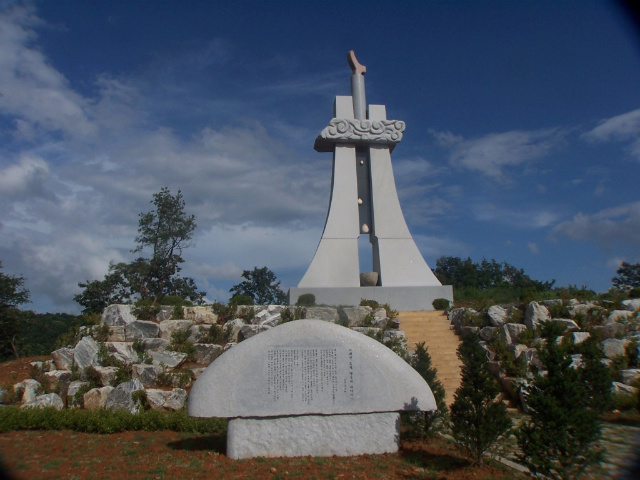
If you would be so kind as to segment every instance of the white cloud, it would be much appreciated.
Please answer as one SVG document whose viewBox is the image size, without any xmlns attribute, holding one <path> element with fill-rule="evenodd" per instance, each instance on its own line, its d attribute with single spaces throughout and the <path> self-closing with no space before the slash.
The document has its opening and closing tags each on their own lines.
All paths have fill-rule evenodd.
<svg viewBox="0 0 640 480">
<path fill-rule="evenodd" d="M 537 244 L 533 242 L 529 242 L 527 245 L 531 253 L 536 254 L 540 253 L 539 252 L 539 248 Z"/>
<path fill-rule="evenodd" d="M 41 128 L 52 131 L 61 131 L 70 136 L 81 136 L 94 135 L 96 131 L 85 112 L 88 106 L 82 97 L 70 89 L 67 79 L 48 62 L 44 54 L 34 45 L 37 37 L 32 27 L 41 23 L 30 6 L 15 5 L 0 13 L 0 113 L 17 117 L 17 132 L 29 137 L 32 133 L 32 128 Z"/>
<path fill-rule="evenodd" d="M 523 228 L 544 228 L 554 224 L 559 220 L 560 216 L 556 213 L 545 210 L 537 210 L 522 208 L 515 210 L 487 203 L 480 202 L 472 204 L 471 208 L 476 220 L 487 222 L 497 222 Z"/>
<path fill-rule="evenodd" d="M 513 167 L 546 156 L 551 150 L 562 142 L 565 133 L 558 129 L 546 129 L 534 131 L 514 131 L 491 134 L 479 138 L 466 140 L 449 132 L 443 133 L 431 131 L 432 134 L 440 144 L 450 150 L 450 156 L 449 161 L 451 165 L 480 172 L 500 182 L 509 181 L 505 171 L 506 167 Z"/>
<path fill-rule="evenodd" d="M 586 140 L 596 142 L 610 142 L 614 141 L 625 142 L 630 142 L 629 150 L 636 159 L 640 161 L 640 109 L 638 109 L 607 119 L 601 120 L 599 125 L 583 135 Z"/>
<path fill-rule="evenodd" d="M 591 215 L 580 213 L 576 214 L 572 219 L 561 223 L 554 228 L 554 235 L 562 235 L 575 240 L 598 242 L 605 249 L 610 250 L 616 247 L 629 247 L 636 250 L 640 248 L 640 202 L 632 202 L 617 207 L 606 209 Z"/>
<path fill-rule="evenodd" d="M 27 156 L 23 156 L 17 163 L 0 170 L 0 196 L 16 198 L 51 197 L 51 193 L 47 189 L 46 184 L 50 177 L 50 170 L 48 165 L 42 158 Z"/>
</svg>

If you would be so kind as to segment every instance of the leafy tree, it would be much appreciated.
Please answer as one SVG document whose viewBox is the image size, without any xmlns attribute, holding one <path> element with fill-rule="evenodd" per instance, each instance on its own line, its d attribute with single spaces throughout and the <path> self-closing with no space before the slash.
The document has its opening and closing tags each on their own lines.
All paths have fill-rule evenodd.
<svg viewBox="0 0 640 480">
<path fill-rule="evenodd" d="M 547 371 L 547 375 L 536 374 L 532 383 L 527 390 L 527 405 L 531 415 L 530 420 L 522 424 L 516 433 L 518 443 L 521 452 L 520 459 L 533 475 L 541 475 L 551 479 L 577 479 L 592 465 L 601 461 L 603 452 L 595 446 L 600 437 L 599 414 L 604 405 L 590 397 L 592 387 L 587 386 L 585 380 L 591 377 L 571 366 L 572 360 L 565 345 L 555 342 L 564 327 L 548 321 L 542 326 L 541 336 L 546 340 L 544 347 L 539 349 L 539 357 Z"/>
<path fill-rule="evenodd" d="M 410 415 L 410 423 L 421 430 L 421 435 L 427 437 L 432 436 L 443 429 L 446 420 L 448 416 L 448 409 L 445 400 L 445 391 L 443 386 L 437 377 L 437 371 L 432 365 L 432 359 L 424 342 L 417 344 L 415 353 L 410 360 L 410 365 L 420 374 L 430 387 L 435 399 L 437 407 L 437 411 L 429 412 L 418 412 Z"/>
<path fill-rule="evenodd" d="M 184 201 L 180 190 L 176 195 L 172 195 L 167 187 L 163 187 L 158 193 L 154 194 L 151 202 L 155 207 L 150 211 L 139 215 L 138 234 L 135 239 L 137 246 L 131 253 L 148 252 L 148 257 L 139 257 L 129 263 L 110 264 L 108 273 L 103 280 L 89 281 L 77 284 L 85 290 L 81 293 L 75 296 L 74 300 L 84 307 L 83 313 L 101 312 L 108 304 L 143 300 L 153 306 L 160 304 L 164 296 L 176 295 L 198 304 L 202 303 L 205 293 L 198 291 L 195 282 L 192 278 L 180 276 L 183 250 L 192 245 L 193 233 L 196 227 L 195 216 L 186 214 Z"/>
<path fill-rule="evenodd" d="M 16 339 L 19 332 L 22 313 L 16 306 L 29 302 L 30 294 L 29 290 L 24 288 L 25 279 L 21 276 L 7 275 L 0 271 L 0 354 L 3 358 L 8 354 L 12 354 L 16 358 L 20 358 L 16 346 Z M 2 262 L 0 262 L 0 269 L 2 269 Z"/>
<path fill-rule="evenodd" d="M 277 281 L 275 274 L 265 266 L 261 268 L 255 267 L 252 271 L 244 270 L 242 276 L 245 280 L 229 289 L 233 296 L 240 295 L 247 295 L 253 299 L 254 304 L 258 305 L 277 304 L 285 304 L 287 299 L 285 294 L 280 287 L 280 281 Z"/>
<path fill-rule="evenodd" d="M 475 464 L 481 464 L 484 453 L 490 450 L 497 442 L 510 428 L 512 423 L 507 414 L 506 407 L 503 402 L 494 399 L 501 391 L 488 368 L 488 360 L 476 334 L 467 334 L 459 347 L 457 354 L 463 364 L 461 385 L 454 395 L 454 402 L 451 407 L 451 429 L 454 440 L 459 447 L 470 456 Z"/>
<path fill-rule="evenodd" d="M 485 290 L 492 288 L 512 288 L 522 291 L 528 289 L 539 291 L 551 290 L 556 280 L 542 282 L 533 279 L 525 273 L 523 269 L 519 269 L 505 262 L 499 263 L 494 260 L 488 261 L 484 258 L 479 265 L 468 258 L 464 260 L 459 257 L 450 257 L 444 256 L 437 259 L 434 273 L 441 282 L 458 288 L 467 287 Z"/>
<path fill-rule="evenodd" d="M 612 278 L 613 287 L 625 292 L 634 288 L 640 288 L 640 263 L 630 264 L 624 261 L 623 261 L 616 272 L 616 276 Z"/>
</svg>

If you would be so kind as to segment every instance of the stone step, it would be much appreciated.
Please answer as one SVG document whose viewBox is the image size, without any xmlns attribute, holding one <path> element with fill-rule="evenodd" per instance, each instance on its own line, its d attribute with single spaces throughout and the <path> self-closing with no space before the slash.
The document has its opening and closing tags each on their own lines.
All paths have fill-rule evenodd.
<svg viewBox="0 0 640 480">
<path fill-rule="evenodd" d="M 410 352 L 415 351 L 416 344 L 424 342 L 431 357 L 433 366 L 438 372 L 438 380 L 442 383 L 446 393 L 445 402 L 450 405 L 453 401 L 453 394 L 460 384 L 461 376 L 460 368 L 461 363 L 457 356 L 456 352 L 461 340 L 452 329 L 449 321 L 444 312 L 431 312 L 399 312 L 398 319 L 400 323 L 400 329 L 404 331 L 407 347 Z"/>
</svg>

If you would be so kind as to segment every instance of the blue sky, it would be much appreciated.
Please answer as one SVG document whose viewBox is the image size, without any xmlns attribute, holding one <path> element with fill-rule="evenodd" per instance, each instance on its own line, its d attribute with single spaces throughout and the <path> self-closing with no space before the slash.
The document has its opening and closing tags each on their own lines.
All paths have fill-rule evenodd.
<svg viewBox="0 0 640 480">
<path fill-rule="evenodd" d="M 432 268 L 440 255 L 495 259 L 520 267 L 534 278 L 606 291 L 620 261 L 640 262 L 640 33 L 619 3 L 603 1 L 397 1 L 393 2 L 221 1 L 0 1 L 0 256 L 5 273 L 25 275 L 35 311 L 79 311 L 72 299 L 81 281 L 103 277 L 110 261 L 131 261 L 139 213 L 150 209 L 149 200 L 164 186 L 183 192 L 188 211 L 197 215 L 196 245 L 185 252 L 184 274 L 194 277 L 210 300 L 227 300 L 229 288 L 240 281 L 242 270 L 267 265 L 288 287 L 297 285 L 312 258 L 321 235 L 330 195 L 331 155 L 313 151 L 314 139 L 331 118 L 333 97 L 349 94 L 349 69 L 344 55 L 352 48 L 366 68 L 367 102 L 386 105 L 388 117 L 405 121 L 408 129 L 393 155 L 395 177 L 407 223 L 423 255 Z"/>
</svg>

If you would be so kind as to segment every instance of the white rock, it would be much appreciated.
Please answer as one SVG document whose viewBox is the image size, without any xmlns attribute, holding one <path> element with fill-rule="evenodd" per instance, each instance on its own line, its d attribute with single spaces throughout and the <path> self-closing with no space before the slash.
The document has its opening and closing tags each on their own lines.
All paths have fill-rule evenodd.
<svg viewBox="0 0 640 480">
<path fill-rule="evenodd" d="M 156 369 L 153 365 L 141 364 L 133 364 L 132 367 L 132 378 L 137 379 L 146 387 L 148 386 L 152 386 L 157 384 L 157 373 Z"/>
<path fill-rule="evenodd" d="M 254 336 L 271 328 L 271 327 L 264 325 L 246 325 L 242 326 L 238 335 L 238 342 L 245 340 Z"/>
<path fill-rule="evenodd" d="M 639 378 L 640 378 L 640 369 L 625 369 L 621 371 L 622 383 L 627 384 L 625 385 L 630 385 L 634 382 Z"/>
<path fill-rule="evenodd" d="M 331 307 L 306 307 L 304 310 L 304 318 L 309 319 L 316 319 L 324 321 L 335 323 L 339 317 L 337 308 Z"/>
<path fill-rule="evenodd" d="M 487 313 L 489 317 L 491 324 L 495 327 L 499 327 L 503 325 L 508 314 L 507 310 L 500 306 L 496 305 L 489 307 Z"/>
<path fill-rule="evenodd" d="M 109 334 L 107 340 L 111 342 L 122 342 L 126 341 L 126 331 L 125 333 L 126 327 L 123 325 L 116 326 L 109 326 Z"/>
<path fill-rule="evenodd" d="M 172 319 L 174 311 L 174 307 L 172 306 L 164 305 L 160 307 L 160 311 L 157 313 L 155 317 L 156 321 L 160 322 Z"/>
<path fill-rule="evenodd" d="M 238 318 L 229 321 L 224 324 L 223 329 L 230 329 L 231 334 L 230 335 L 229 342 L 238 343 L 238 337 L 243 326 L 245 326 L 245 322 L 242 319 Z"/>
<path fill-rule="evenodd" d="M 51 353 L 55 367 L 59 370 L 71 370 L 72 366 L 74 362 L 74 349 L 72 348 L 65 347 L 55 351 Z"/>
<path fill-rule="evenodd" d="M 81 407 L 82 405 L 80 401 L 76 402 L 75 397 L 76 393 L 82 388 L 90 384 L 84 381 L 79 381 L 75 380 L 77 381 L 72 381 L 69 385 L 67 392 L 67 400 L 69 408 L 77 407 Z"/>
<path fill-rule="evenodd" d="M 109 393 L 106 401 L 105 408 L 113 410 L 124 409 L 128 410 L 132 413 L 137 413 L 139 406 L 132 398 L 133 393 L 140 390 L 144 390 L 144 387 L 138 379 L 134 379 L 123 383 L 122 383 L 115 388 Z"/>
<path fill-rule="evenodd" d="M 535 329 L 542 322 L 547 321 L 551 319 L 548 308 L 543 305 L 541 305 L 536 302 L 530 302 L 527 306 L 525 312 L 524 319 L 524 323 L 528 328 Z"/>
<path fill-rule="evenodd" d="M 573 343 L 575 344 L 579 344 L 585 341 L 590 337 L 590 333 L 588 332 L 574 332 L 572 333 Z"/>
<path fill-rule="evenodd" d="M 104 311 L 101 318 L 101 324 L 113 326 L 120 325 L 126 325 L 131 323 L 136 320 L 135 316 L 132 312 L 132 305 L 109 305 Z"/>
<path fill-rule="evenodd" d="M 607 339 L 601 342 L 606 358 L 612 359 L 617 356 L 625 355 L 625 349 L 630 340 L 626 339 L 622 340 L 610 338 L 612 339 Z"/>
<path fill-rule="evenodd" d="M 26 379 L 14 385 L 13 389 L 17 397 L 21 397 L 21 403 L 28 403 L 34 401 L 38 395 L 42 388 L 41 383 L 33 379 Z"/>
<path fill-rule="evenodd" d="M 188 329 L 195 323 L 191 320 L 166 320 L 159 323 L 160 334 L 160 338 L 165 339 L 171 341 L 173 332 L 183 331 Z"/>
<path fill-rule="evenodd" d="M 185 353 L 166 350 L 164 351 L 150 351 L 150 354 L 153 360 L 154 365 L 158 365 L 163 364 L 170 368 L 175 368 L 180 366 L 185 361 L 187 356 Z"/>
<path fill-rule="evenodd" d="M 151 321 L 141 320 L 137 320 L 126 325 L 125 330 L 126 340 L 131 341 L 136 339 L 159 338 L 160 330 L 158 323 Z"/>
<path fill-rule="evenodd" d="M 491 326 L 487 326 L 480 329 L 479 334 L 480 338 L 486 341 L 491 341 L 497 333 L 499 331 L 498 327 Z"/>
<path fill-rule="evenodd" d="M 108 386 L 113 384 L 116 376 L 117 368 L 110 366 L 106 367 L 98 366 L 94 368 L 100 377 L 100 381 L 103 386 Z"/>
<path fill-rule="evenodd" d="M 623 300 L 622 303 L 624 306 L 626 310 L 633 312 L 640 310 L 640 299 L 626 299 L 628 300 Z"/>
<path fill-rule="evenodd" d="M 198 363 L 209 364 L 219 356 L 223 353 L 223 348 L 221 345 L 213 344 L 195 344 L 196 352 L 196 356 L 195 361 Z"/>
<path fill-rule="evenodd" d="M 613 339 L 620 336 L 624 335 L 626 331 L 626 327 L 622 324 L 618 323 L 611 323 L 604 325 L 597 325 L 591 328 L 596 332 L 599 332 L 600 338 L 605 339 Z"/>
<path fill-rule="evenodd" d="M 96 388 L 92 389 L 85 393 L 83 397 L 84 408 L 91 410 L 105 408 L 108 396 L 115 388 L 111 386 L 104 386 L 106 387 Z"/>
<path fill-rule="evenodd" d="M 48 394 L 40 395 L 32 401 L 26 403 L 21 406 L 21 408 L 43 408 L 52 407 L 56 409 L 56 410 L 60 410 L 64 408 L 64 403 L 58 394 L 54 393 L 50 393 Z"/>
<path fill-rule="evenodd" d="M 188 320 L 192 320 L 197 323 L 216 324 L 218 319 L 218 315 L 214 313 L 209 306 L 194 306 L 190 307 L 183 307 L 184 314 L 184 318 Z"/>
<path fill-rule="evenodd" d="M 92 338 L 88 336 L 82 338 L 74 348 L 74 360 L 80 370 L 82 370 L 90 366 L 99 366 L 99 361 L 97 357 L 99 349 L 99 344 Z"/>
<path fill-rule="evenodd" d="M 557 318 L 553 318 L 552 321 L 556 323 L 562 324 L 565 328 L 565 332 L 572 332 L 579 331 L 580 329 L 578 325 L 575 321 L 571 319 Z"/>
<path fill-rule="evenodd" d="M 147 400 L 152 408 L 158 410 L 167 410 L 174 411 L 181 410 L 185 406 L 187 399 L 187 392 L 183 389 L 179 388 L 175 388 L 170 391 L 155 389 L 146 389 Z"/>
<path fill-rule="evenodd" d="M 631 319 L 635 316 L 633 311 L 625 310 L 614 310 L 609 314 L 608 319 L 609 321 L 614 322 L 627 321 Z"/>
<path fill-rule="evenodd" d="M 507 345 L 514 345 L 519 343 L 520 335 L 527 329 L 527 325 L 511 323 L 507 323 L 503 325 L 503 332 L 504 330 Z"/>
<path fill-rule="evenodd" d="M 581 354 L 573 354 L 575 355 L 571 355 L 572 363 L 570 364 L 570 368 L 572 368 L 576 369 L 582 366 L 583 364 L 583 358 Z"/>
<path fill-rule="evenodd" d="M 275 313 L 277 314 L 271 314 L 259 322 L 259 325 L 262 325 L 272 327 L 276 326 L 282 322 L 282 318 L 280 313 Z"/>
<path fill-rule="evenodd" d="M 634 387 L 617 382 L 612 382 L 612 392 L 615 393 L 624 393 L 632 395 L 635 395 L 638 389 Z"/>
<path fill-rule="evenodd" d="M 106 342 L 105 344 L 108 351 L 110 355 L 126 365 L 137 363 L 139 359 L 137 352 L 133 349 L 132 342 Z"/>
<path fill-rule="evenodd" d="M 45 372 L 44 375 L 50 388 L 55 388 L 57 392 L 62 398 L 66 398 L 68 389 L 71 382 L 72 373 L 70 371 L 62 370 L 55 370 L 50 372 Z"/>
</svg>

